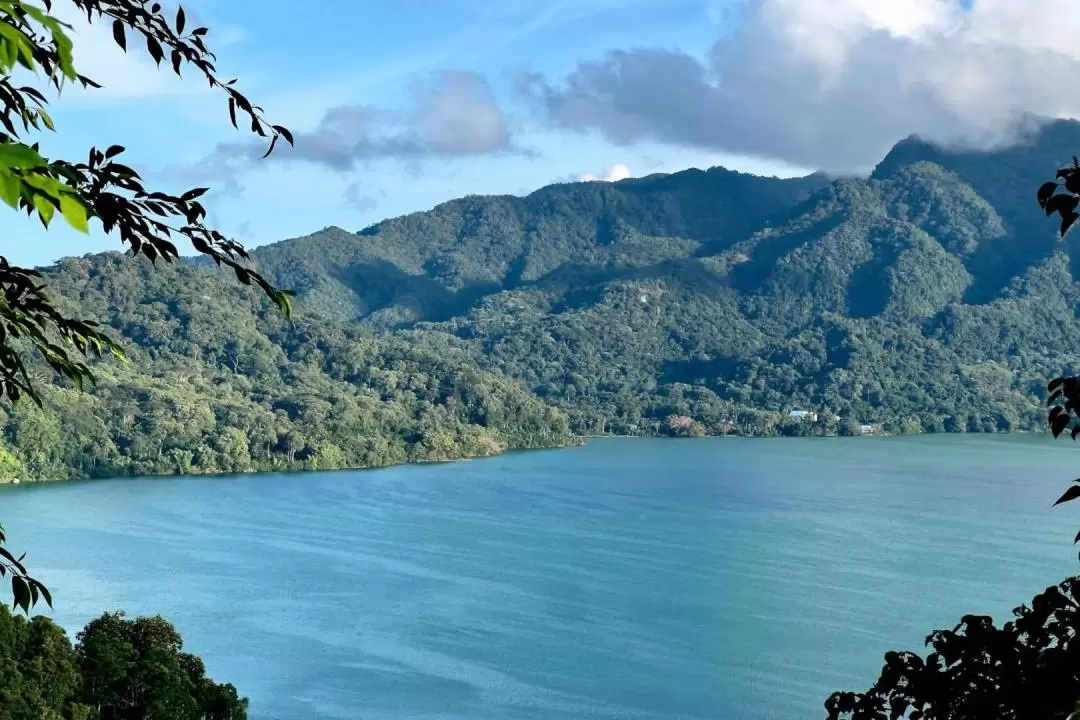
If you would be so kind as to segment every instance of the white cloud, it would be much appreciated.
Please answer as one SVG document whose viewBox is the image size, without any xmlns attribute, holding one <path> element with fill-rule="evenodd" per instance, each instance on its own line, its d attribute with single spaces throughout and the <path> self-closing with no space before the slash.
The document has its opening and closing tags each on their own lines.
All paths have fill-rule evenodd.
<svg viewBox="0 0 1080 720">
<path fill-rule="evenodd" d="M 598 62 L 583 62 L 559 83 L 540 77 L 526 78 L 521 85 L 555 127 L 600 132 L 624 146 L 648 139 L 689 147 L 760 156 L 831 170 L 864 170 L 896 141 L 912 133 L 947 142 L 991 143 L 1007 140 L 1024 113 L 1071 117 L 1080 116 L 1080 94 L 1069 89 L 1080 73 L 1080 4 L 1070 0 L 851 0 L 755 0 L 745 7 L 742 25 L 719 40 L 704 60 L 676 51 L 641 49 L 613 52 Z"/>
<path fill-rule="evenodd" d="M 574 182 L 594 182 L 598 181 L 607 182 L 615 182 L 633 177 L 631 170 L 625 164 L 615 164 L 602 173 L 598 174 L 588 173 L 584 173 L 573 176 Z"/>
<path fill-rule="evenodd" d="M 406 112 L 368 105 L 340 105 L 327 109 L 313 129 L 306 131 L 294 129 L 295 146 L 281 144 L 270 160 L 274 162 L 299 161 L 315 164 L 339 171 L 349 171 L 377 160 L 391 158 L 419 167 L 423 161 L 434 159 L 474 158 L 486 155 L 506 154 L 533 157 L 536 152 L 518 146 L 514 141 L 505 115 L 484 77 L 471 71 L 444 70 L 417 84 L 414 107 Z M 169 169 L 170 174 L 196 182 L 233 177 L 245 172 L 266 153 L 266 143 L 259 138 L 219 143 L 212 152 L 193 164 Z"/>
</svg>

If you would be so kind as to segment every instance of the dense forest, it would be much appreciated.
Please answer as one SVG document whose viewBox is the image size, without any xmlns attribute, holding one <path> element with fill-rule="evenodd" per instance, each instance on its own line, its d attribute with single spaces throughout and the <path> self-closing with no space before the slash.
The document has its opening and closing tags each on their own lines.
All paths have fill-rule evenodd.
<svg viewBox="0 0 1080 720">
<path fill-rule="evenodd" d="M 1080 123 L 1063 121 L 1046 125 L 1008 149 L 984 152 L 948 151 L 914 139 L 900 143 L 868 178 L 831 181 L 819 175 L 789 180 L 748 176 L 717 168 L 608 183 L 556 184 L 525 197 L 469 197 L 352 233 L 332 229 L 258 250 L 257 264 L 271 278 L 302 293 L 299 305 L 310 313 L 400 332 L 418 345 L 460 349 L 481 366 L 515 380 L 570 415 L 573 431 L 653 434 L 858 432 L 866 424 L 891 432 L 992 431 L 1040 428 L 1042 382 L 1069 368 L 1080 334 L 1075 238 L 1059 244 L 1055 224 L 1030 211 L 1033 195 L 1047 169 L 1067 164 L 1080 142 Z M 790 419 L 797 409 L 818 421 Z"/>
<path fill-rule="evenodd" d="M 130 361 L 102 360 L 93 366 L 97 381 L 83 393 L 42 377 L 44 408 L 23 401 L 0 411 L 6 446 L 0 459 L 0 474 L 8 478 L 61 478 L 173 473 L 365 467 L 413 461 L 439 461 L 490 455 L 509 449 L 562 446 L 570 440 L 565 416 L 511 382 L 469 364 L 393 337 L 376 337 L 361 327 L 283 317 L 260 295 L 218 274 L 181 265 L 157 267 L 113 253 L 64 261 L 45 274 L 55 300 L 109 326 L 125 344 Z"/>
<path fill-rule="evenodd" d="M 244 720 L 247 716 L 247 703 L 231 684 L 218 684 L 207 677 L 204 664 L 198 657 L 182 651 L 182 639 L 171 624 L 159 617 L 128 619 L 121 614 L 105 614 L 87 624 L 72 644 L 64 630 L 43 615 L 28 619 L 11 613 L 4 605 L 0 605 L 0 720 L 140 720 L 150 718 L 168 718 L 172 720 Z"/>
<path fill-rule="evenodd" d="M 483 456 L 507 449 L 556 446 L 588 434 L 839 434 L 1040 429 L 1044 380 L 1075 369 L 1068 351 L 1080 342 L 1077 240 L 1057 241 L 1055 225 L 1030 210 L 1031 191 L 1080 144 L 1080 122 L 1047 124 L 1015 147 L 993 151 L 950 151 L 913 139 L 900 143 L 868 178 L 762 178 L 717 168 L 627 180 L 553 185 L 526 196 L 467 197 L 351 233 L 335 228 L 255 250 L 253 263 L 272 283 L 298 291 L 295 317 L 287 321 L 264 298 L 204 261 L 159 267 L 109 254 L 66 260 L 45 271 L 52 296 L 109 326 L 129 350 L 131 363 L 98 362 L 97 383 L 82 395 L 57 380 L 47 387 L 44 409 L 22 402 L 1 416 L 0 477 L 36 479 L 130 474 L 354 467 Z"/>
</svg>

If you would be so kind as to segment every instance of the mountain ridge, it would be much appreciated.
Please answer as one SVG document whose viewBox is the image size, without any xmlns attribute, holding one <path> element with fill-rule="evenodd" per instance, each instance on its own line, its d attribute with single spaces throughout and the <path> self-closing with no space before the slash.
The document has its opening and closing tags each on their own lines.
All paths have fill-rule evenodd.
<svg viewBox="0 0 1080 720">
<path fill-rule="evenodd" d="M 373 225 L 353 234 L 337 227 L 252 250 L 253 262 L 273 283 L 299 291 L 292 323 L 225 272 L 192 261 L 159 268 L 115 253 L 65 260 L 45 270 L 46 281 L 64 309 L 104 322 L 131 350 L 132 364 L 94 363 L 100 384 L 81 396 L 40 370 L 39 381 L 48 384 L 45 411 L 22 405 L 0 413 L 0 478 L 351 467 L 489 455 L 510 448 L 564 446 L 574 435 L 859 434 L 867 424 L 890 433 L 1040 429 L 1045 378 L 1078 370 L 1067 349 L 1080 345 L 1080 290 L 1076 239 L 1062 241 L 1034 203 L 1034 189 L 1080 146 L 1080 122 L 1058 122 L 1020 146 L 980 152 L 945 150 L 914 139 L 902 142 L 865 178 L 761 178 L 718 168 L 621 181 L 552 185 L 525 196 L 472 196 Z"/>
<path fill-rule="evenodd" d="M 607 183 L 552 184 L 526 196 L 472 196 L 442 203 L 431 210 L 390 219 L 355 233 L 323 232 L 258 248 L 252 252 L 260 269 L 282 286 L 299 279 L 301 294 L 309 294 L 318 312 L 341 320 L 371 315 L 371 303 L 384 310 L 396 297 L 403 296 L 408 306 L 382 323 L 377 316 L 372 324 L 385 327 L 427 319 L 430 302 L 445 302 L 462 291 L 455 310 L 492 291 L 535 281 L 572 260 L 592 264 L 615 260 L 610 245 L 622 241 L 623 255 L 616 264 L 640 265 L 680 256 L 720 242 L 713 215 L 722 214 L 724 234 L 740 238 L 772 214 L 762 203 L 749 217 L 732 218 L 750 193 L 770 192 L 783 209 L 806 197 L 826 181 L 819 174 L 790 180 L 764 178 L 716 168 Z M 399 238 L 419 234 L 432 239 L 427 247 L 404 248 Z M 350 308 L 343 308 L 366 281 L 378 289 Z M 725 189 L 728 206 L 718 208 L 706 203 L 717 186 Z M 656 234 L 666 226 L 676 226 L 678 241 Z M 293 253 L 313 240 L 318 241 L 318 251 Z M 341 269 L 367 265 L 359 278 Z M 470 263 L 476 255 L 484 256 L 484 263 Z M 679 183 L 677 197 L 671 183 Z"/>
<path fill-rule="evenodd" d="M 1080 123 L 1057 120 L 1017 145 L 985 151 L 945 149 L 912 137 L 899 142 L 865 178 L 760 178 L 717 168 L 614 183 L 557 184 L 518 199 L 511 196 L 469 197 L 330 238 L 318 234 L 255 250 L 256 263 L 273 279 L 286 285 L 297 267 L 305 281 L 300 300 L 311 312 L 384 329 L 448 336 L 470 348 L 477 364 L 505 374 L 575 415 L 577 430 L 617 426 L 624 432 L 660 431 L 665 413 L 690 412 L 686 401 L 651 403 L 623 418 L 614 406 L 684 385 L 712 394 L 703 403 L 715 408 L 701 426 L 710 432 L 729 426 L 735 406 L 774 412 L 807 404 L 861 420 L 878 420 L 894 427 L 1035 427 L 1034 372 L 992 352 L 985 359 L 1009 379 L 977 421 L 896 397 L 898 383 L 910 397 L 925 397 L 926 373 L 893 367 L 891 378 L 854 383 L 850 393 L 870 399 L 858 404 L 838 396 L 850 368 L 829 364 L 821 333 L 864 338 L 862 353 L 876 357 L 913 347 L 953 375 L 975 357 L 973 349 L 943 333 L 948 324 L 1001 312 L 1002 303 L 1057 284 L 1064 303 L 1072 302 L 1076 289 L 1062 284 L 1061 269 L 1075 276 L 1076 243 L 1060 242 L 1031 199 L 1035 187 L 1080 146 Z M 606 375 L 605 361 L 620 364 L 637 378 L 608 387 L 602 412 L 579 413 L 562 365 L 573 363 L 566 353 L 545 369 L 524 348 L 549 336 L 568 341 L 580 349 L 597 339 L 595 373 Z M 667 319 L 621 323 L 644 341 L 633 349 L 607 335 L 609 326 L 637 316 L 625 300 L 635 297 Z M 816 359 L 795 365 L 791 376 L 754 389 L 760 367 L 787 366 L 802 354 L 785 345 L 811 341 Z M 1068 359 L 1051 355 L 1035 365 L 1057 369 Z M 998 333 L 1030 337 L 1013 321 Z M 334 266 L 322 275 L 304 257 Z M 963 391 L 975 408 L 983 404 L 971 391 Z"/>
</svg>

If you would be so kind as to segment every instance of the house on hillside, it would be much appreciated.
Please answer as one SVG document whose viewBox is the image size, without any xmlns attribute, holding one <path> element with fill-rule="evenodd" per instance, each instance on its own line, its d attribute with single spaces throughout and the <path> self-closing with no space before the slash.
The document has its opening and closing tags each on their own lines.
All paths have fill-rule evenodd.
<svg viewBox="0 0 1080 720">
<path fill-rule="evenodd" d="M 803 410 L 794 410 L 789 413 L 789 418 L 794 419 L 805 420 L 811 422 L 816 422 L 819 416 L 815 413 Z"/>
</svg>

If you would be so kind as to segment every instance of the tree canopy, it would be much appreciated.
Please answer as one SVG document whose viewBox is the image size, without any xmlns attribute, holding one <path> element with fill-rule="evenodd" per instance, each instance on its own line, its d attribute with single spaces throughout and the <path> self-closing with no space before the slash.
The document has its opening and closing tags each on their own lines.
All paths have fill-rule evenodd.
<svg viewBox="0 0 1080 720">
<path fill-rule="evenodd" d="M 726 434 L 767 435 L 861 434 L 865 425 L 886 433 L 1042 430 L 1047 379 L 1074 372 L 1080 333 L 1077 245 L 1056 241 L 1056 227 L 1036 211 L 1032 190 L 1080 144 L 1080 122 L 1049 122 L 1021 146 L 988 150 L 947 150 L 916 141 L 901 142 L 868 178 L 761 178 L 714 167 L 607 183 L 558 183 L 525 196 L 465 197 L 351 232 L 336 227 L 256 249 L 251 256 L 268 279 L 297 290 L 297 313 L 401 334 L 419 346 L 464 353 L 478 366 L 511 378 L 565 412 L 577 434 L 675 435 Z"/>
<path fill-rule="evenodd" d="M 127 348 L 129 363 L 95 361 L 96 382 L 81 392 L 62 380 L 39 385 L 42 407 L 24 401 L 0 410 L 0 482 L 175 474 L 356 468 L 490 456 L 503 450 L 560 446 L 572 441 L 566 415 L 499 374 L 479 369 L 461 352 L 373 332 L 353 324 L 311 320 L 301 312 L 288 321 L 254 289 L 235 284 L 227 274 L 182 263 L 154 269 L 145 259 L 135 260 L 113 253 L 64 260 L 42 273 L 57 302 L 98 321 Z"/>
<path fill-rule="evenodd" d="M 44 157 L 29 135 L 57 129 L 47 111 L 47 92 L 61 93 L 70 83 L 89 89 L 101 87 L 80 72 L 68 26 L 53 13 L 54 0 L 2 0 L 0 10 L 0 199 L 13 209 L 35 216 L 47 227 L 58 216 L 78 231 L 87 232 L 96 223 L 104 233 L 116 235 L 133 255 L 170 262 L 180 256 L 174 240 L 185 239 L 195 251 L 232 270 L 241 283 L 257 285 L 286 314 L 290 313 L 289 293 L 273 286 L 245 262 L 249 256 L 243 246 L 205 224 L 206 210 L 199 200 L 207 188 L 194 188 L 178 195 L 147 188 L 137 171 L 120 161 L 125 147 L 90 148 L 85 161 Z M 94 376 L 86 359 L 108 353 L 124 358 L 123 348 L 97 325 L 61 311 L 51 299 L 38 271 L 21 267 L 0 256 L 0 396 L 15 401 L 25 394 L 40 404 L 40 398 L 27 363 L 29 355 L 38 354 L 51 369 L 80 387 Z M 126 51 L 137 46 L 160 66 L 165 61 L 177 75 L 191 67 L 213 88 L 224 93 L 233 127 L 245 126 L 268 141 L 267 155 L 282 138 L 291 145 L 293 138 L 286 128 L 268 123 L 261 110 L 236 89 L 234 80 L 221 78 L 215 64 L 216 58 L 206 44 L 207 27 L 189 27 L 183 7 L 167 17 L 160 3 L 143 0 L 61 0 L 72 4 L 91 23 L 109 23 L 116 44 Z M 43 587 L 27 576 L 22 563 L 3 547 L 0 539 L 0 575 L 10 575 L 16 604 L 27 611 L 39 597 Z"/>
<path fill-rule="evenodd" d="M 202 659 L 183 651 L 182 639 L 174 627 L 159 616 L 128 619 L 121 613 L 107 613 L 89 623 L 78 634 L 74 646 L 62 628 L 41 615 L 28 621 L 0 606 L 0 720 L 150 720 L 157 717 L 172 720 L 246 720 L 248 703 L 231 684 L 218 684 L 208 677 Z"/>
<path fill-rule="evenodd" d="M 1076 576 L 1036 596 L 1030 605 L 1014 609 L 1014 619 L 997 628 L 988 616 L 965 616 L 954 630 L 937 630 L 926 639 L 932 650 L 925 658 L 910 652 L 887 652 L 880 679 L 865 693 L 839 692 L 831 696 L 826 703 L 828 720 L 890 720 L 900 718 L 917 720 L 1063 720 L 1076 709 L 1080 691 L 1080 579 Z"/>
</svg>

